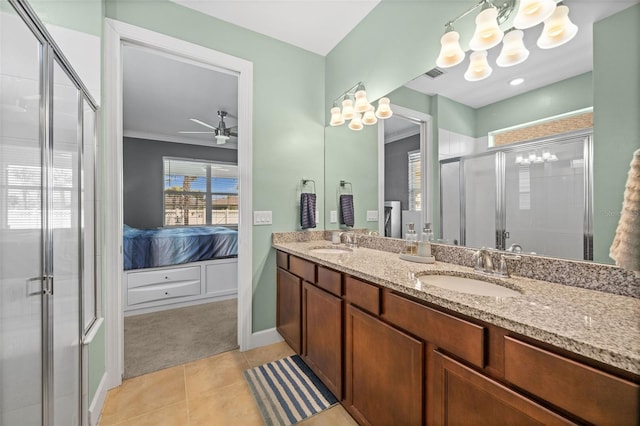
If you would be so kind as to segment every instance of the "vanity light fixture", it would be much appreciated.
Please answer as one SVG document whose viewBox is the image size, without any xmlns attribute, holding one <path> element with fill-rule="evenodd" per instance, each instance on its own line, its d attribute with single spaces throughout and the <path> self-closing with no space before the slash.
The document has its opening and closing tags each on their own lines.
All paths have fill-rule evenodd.
<svg viewBox="0 0 640 426">
<path fill-rule="evenodd" d="M 568 16 L 569 10 L 567 6 L 558 3 L 554 0 L 520 0 L 513 23 L 514 27 L 504 34 L 500 26 L 506 22 L 516 9 L 516 0 L 479 0 L 478 2 L 456 17 L 445 24 L 445 32 L 440 41 L 441 47 L 436 63 L 439 68 L 453 67 L 464 61 L 465 53 L 459 44 L 460 34 L 453 29 L 453 24 L 478 9 L 482 9 L 475 18 L 476 26 L 473 36 L 469 43 L 469 48 L 474 52 L 469 56 L 470 63 L 464 78 L 470 81 L 478 81 L 488 77 L 491 73 L 491 68 L 486 61 L 486 51 L 503 42 L 503 46 L 496 62 L 499 67 L 508 67 L 517 65 L 525 61 L 530 55 L 523 42 L 524 36 L 523 29 L 531 28 L 544 22 L 542 33 L 537 41 L 537 46 L 542 49 L 550 49 L 566 43 L 576 35 L 578 27 L 570 21 Z M 473 55 L 479 52 L 485 54 Z"/>
<path fill-rule="evenodd" d="M 330 111 L 331 116 L 329 125 L 334 126 L 338 126 L 343 124 L 348 120 L 350 129 L 357 131 L 361 130 L 364 125 L 373 125 L 377 123 L 378 119 L 385 119 L 391 117 L 393 113 L 390 107 L 390 99 L 385 97 L 379 99 L 377 111 L 374 107 L 367 99 L 366 90 L 361 81 L 343 93 L 334 101 L 333 106 Z M 341 99 L 342 111 L 337 104 Z"/>
</svg>

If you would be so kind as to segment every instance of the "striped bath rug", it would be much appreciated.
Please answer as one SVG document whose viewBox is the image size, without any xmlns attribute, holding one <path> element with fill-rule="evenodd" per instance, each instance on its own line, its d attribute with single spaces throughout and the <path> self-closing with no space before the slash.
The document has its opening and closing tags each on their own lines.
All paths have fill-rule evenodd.
<svg viewBox="0 0 640 426">
<path fill-rule="evenodd" d="M 269 363 L 244 371 L 244 375 L 250 387 L 266 425 L 281 426 L 293 425 L 336 404 L 337 400 L 326 387 L 297 354 L 280 360 Z"/>
</svg>

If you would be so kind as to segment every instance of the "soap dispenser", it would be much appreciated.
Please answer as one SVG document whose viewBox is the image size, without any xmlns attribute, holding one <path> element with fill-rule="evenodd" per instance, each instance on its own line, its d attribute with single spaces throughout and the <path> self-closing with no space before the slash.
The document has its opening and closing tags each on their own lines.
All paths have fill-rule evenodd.
<svg viewBox="0 0 640 426">
<path fill-rule="evenodd" d="M 431 229 L 431 223 L 426 223 L 422 231 L 421 240 L 421 241 L 426 242 L 430 242 L 434 240 L 434 237 L 433 232 Z"/>
<path fill-rule="evenodd" d="M 414 223 L 408 223 L 407 228 L 408 228 L 405 237 L 405 253 L 413 255 L 417 254 L 417 242 L 418 238 L 417 233 L 414 228 Z"/>
</svg>

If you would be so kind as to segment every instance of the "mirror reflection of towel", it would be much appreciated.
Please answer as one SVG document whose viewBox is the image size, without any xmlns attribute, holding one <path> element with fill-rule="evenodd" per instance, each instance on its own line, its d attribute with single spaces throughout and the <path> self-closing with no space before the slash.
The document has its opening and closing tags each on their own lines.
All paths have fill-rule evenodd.
<svg viewBox="0 0 640 426">
<path fill-rule="evenodd" d="M 353 194 L 341 194 L 340 197 L 341 224 L 343 224 L 349 227 L 354 227 L 354 213 Z"/>
<path fill-rule="evenodd" d="M 301 193 L 300 206 L 300 222 L 302 229 L 315 228 L 316 226 L 316 219 L 315 215 L 316 211 L 316 194 L 312 193 Z"/>
<path fill-rule="evenodd" d="M 623 197 L 623 203 L 620 217 L 614 240 L 610 249 L 610 256 L 615 262 L 617 266 L 629 270 L 635 271 L 636 276 L 640 276 L 640 149 L 635 152 L 631 162 Z"/>
</svg>

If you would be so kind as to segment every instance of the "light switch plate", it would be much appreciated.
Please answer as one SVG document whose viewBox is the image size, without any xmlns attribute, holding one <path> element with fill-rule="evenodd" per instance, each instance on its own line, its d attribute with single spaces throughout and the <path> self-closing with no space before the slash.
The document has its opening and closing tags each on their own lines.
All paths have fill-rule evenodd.
<svg viewBox="0 0 640 426">
<path fill-rule="evenodd" d="M 373 222 L 378 221 L 378 211 L 376 210 L 368 210 L 366 214 L 366 220 L 369 222 Z"/>
<path fill-rule="evenodd" d="M 254 211 L 254 225 L 271 225 L 272 223 L 272 211 Z"/>
<path fill-rule="evenodd" d="M 337 223 L 337 211 L 333 210 L 331 211 L 330 212 L 330 223 Z"/>
</svg>

